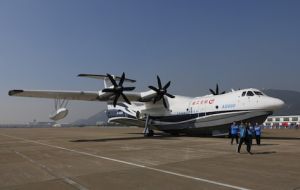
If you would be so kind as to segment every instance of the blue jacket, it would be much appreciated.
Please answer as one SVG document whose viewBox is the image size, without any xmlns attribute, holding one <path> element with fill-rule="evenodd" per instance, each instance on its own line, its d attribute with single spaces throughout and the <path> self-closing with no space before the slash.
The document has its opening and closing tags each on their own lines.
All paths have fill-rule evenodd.
<svg viewBox="0 0 300 190">
<path fill-rule="evenodd" d="M 240 138 L 245 138 L 246 136 L 246 129 L 244 125 L 240 125 L 239 132 L 240 130 Z"/>
<path fill-rule="evenodd" d="M 248 132 L 249 137 L 250 136 L 254 135 L 255 131 L 255 130 L 253 126 L 250 126 L 247 132 Z"/>
<path fill-rule="evenodd" d="M 249 128 L 248 130 L 247 128 L 247 135 L 248 137 L 252 137 L 254 134 L 253 130 Z"/>
<path fill-rule="evenodd" d="M 231 134 L 233 135 L 237 135 L 238 133 L 238 126 L 234 124 L 232 124 L 231 127 Z"/>
<path fill-rule="evenodd" d="M 256 127 L 255 125 L 255 134 L 257 135 L 261 135 L 261 128 L 258 124 Z"/>
</svg>

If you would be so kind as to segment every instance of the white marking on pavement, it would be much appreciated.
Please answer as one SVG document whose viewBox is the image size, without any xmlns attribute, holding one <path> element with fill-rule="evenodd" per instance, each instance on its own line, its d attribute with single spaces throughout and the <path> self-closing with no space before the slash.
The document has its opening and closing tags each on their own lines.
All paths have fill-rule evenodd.
<svg viewBox="0 0 300 190">
<path fill-rule="evenodd" d="M 93 157 L 111 161 L 120 163 L 137 167 L 146 169 L 176 176 L 194 180 L 208 183 L 224 187 L 241 190 L 250 190 L 247 188 L 241 187 L 224 183 L 219 182 L 202 178 L 191 176 L 179 173 L 161 169 L 156 168 L 134 163 L 116 159 L 98 155 L 93 154 L 85 152 L 58 146 L 44 143 L 37 141 L 27 139 L 19 137 L 11 136 L 12 135 L 2 134 L 0 133 L 1 136 L 9 137 L 12 138 L 25 141 L 26 142 L 28 142 L 41 145 L 50 147 L 58 149 L 64 150 L 75 153 Z"/>
<path fill-rule="evenodd" d="M 58 175 L 54 174 L 53 170 L 48 167 L 47 166 L 36 161 L 29 157 L 24 154 L 17 151 L 14 152 L 17 154 L 26 160 L 27 160 L 36 165 L 42 168 L 47 171 L 50 175 L 54 176 L 54 177 L 63 179 L 63 181 L 70 185 L 71 185 L 79 190 L 89 190 L 80 184 L 76 182 L 69 178 L 62 176 L 62 177 Z"/>
</svg>

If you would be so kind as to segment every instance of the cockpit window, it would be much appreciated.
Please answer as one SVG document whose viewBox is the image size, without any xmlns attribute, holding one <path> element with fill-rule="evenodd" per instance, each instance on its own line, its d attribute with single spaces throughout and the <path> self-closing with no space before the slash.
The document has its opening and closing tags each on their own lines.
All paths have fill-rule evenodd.
<svg viewBox="0 0 300 190">
<path fill-rule="evenodd" d="M 245 96 L 246 92 L 245 90 L 242 94 L 242 96 Z"/>
<path fill-rule="evenodd" d="M 263 93 L 259 91 L 254 91 L 255 94 L 261 96 L 263 96 Z"/>
<path fill-rule="evenodd" d="M 254 96 L 254 93 L 252 91 L 248 91 L 247 94 L 247 96 Z"/>
</svg>

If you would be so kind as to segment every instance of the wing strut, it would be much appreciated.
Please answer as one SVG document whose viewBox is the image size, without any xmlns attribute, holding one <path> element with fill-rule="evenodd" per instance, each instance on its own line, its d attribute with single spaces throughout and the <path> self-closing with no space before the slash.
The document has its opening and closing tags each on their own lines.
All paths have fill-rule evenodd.
<svg viewBox="0 0 300 190">
<path fill-rule="evenodd" d="M 68 110 L 66 107 L 67 107 L 69 101 L 66 99 L 55 98 L 54 101 L 54 107 L 55 111 L 49 116 L 50 119 L 56 121 L 60 120 L 66 117 L 67 116 L 69 111 Z"/>
<path fill-rule="evenodd" d="M 58 99 L 54 99 L 54 106 L 55 110 L 59 110 L 58 109 L 67 107 L 68 103 L 70 102 L 68 101 L 70 100 L 62 99 L 56 98 Z"/>
</svg>

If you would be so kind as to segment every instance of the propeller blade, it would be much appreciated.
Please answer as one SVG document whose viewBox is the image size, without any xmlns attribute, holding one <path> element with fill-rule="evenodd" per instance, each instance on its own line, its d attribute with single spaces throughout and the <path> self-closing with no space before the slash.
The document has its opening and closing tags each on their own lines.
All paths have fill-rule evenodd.
<svg viewBox="0 0 300 190">
<path fill-rule="evenodd" d="M 168 93 L 165 94 L 165 95 L 171 98 L 175 98 L 175 96 Z"/>
<path fill-rule="evenodd" d="M 123 87 L 123 91 L 131 91 L 135 89 L 135 87 Z"/>
<path fill-rule="evenodd" d="M 116 94 L 113 104 L 115 108 L 117 103 L 117 102 L 120 96 L 120 94 Z"/>
<path fill-rule="evenodd" d="M 170 80 L 163 88 L 165 90 L 170 86 L 171 82 Z"/>
<path fill-rule="evenodd" d="M 162 98 L 163 100 L 163 104 L 165 108 L 168 108 L 167 102 L 166 101 L 165 96 L 168 96 L 170 98 L 174 98 L 176 97 L 172 95 L 168 93 L 167 94 L 167 89 L 170 87 L 171 81 L 170 81 L 162 87 L 162 84 L 159 76 L 157 75 L 158 88 L 157 88 L 153 86 L 148 86 L 150 89 L 156 92 L 156 95 L 153 100 L 153 104 L 157 103 L 156 102 L 161 100 Z"/>
<path fill-rule="evenodd" d="M 160 101 L 163 97 L 163 95 L 159 95 L 161 96 L 158 96 L 157 101 Z"/>
<path fill-rule="evenodd" d="M 157 96 L 156 96 L 153 101 L 153 104 L 155 104 L 157 100 Z"/>
<path fill-rule="evenodd" d="M 109 74 L 107 72 L 107 75 L 111 82 L 114 86 L 115 87 L 117 87 L 118 86 L 116 82 L 113 77 Z"/>
<path fill-rule="evenodd" d="M 113 92 L 111 93 L 115 92 L 115 90 L 111 88 L 106 88 L 101 91 L 103 92 Z"/>
<path fill-rule="evenodd" d="M 121 94 L 121 95 L 126 102 L 131 105 L 131 103 L 126 96 L 122 93 Z"/>
<path fill-rule="evenodd" d="M 211 94 L 216 95 L 225 94 L 226 92 L 227 91 L 220 92 L 219 89 L 220 91 L 218 84 L 217 82 L 215 91 L 211 89 L 209 89 L 211 93 Z"/>
<path fill-rule="evenodd" d="M 168 108 L 165 98 L 163 98 L 163 104 L 165 108 Z"/>
<path fill-rule="evenodd" d="M 162 99 L 162 97 L 164 96 L 160 95 L 155 97 L 153 102 L 154 104 Z"/>
<path fill-rule="evenodd" d="M 216 95 L 216 93 L 211 89 L 209 89 L 211 93 L 211 94 Z"/>
<path fill-rule="evenodd" d="M 125 79 L 125 74 L 124 71 L 119 82 L 119 86 L 122 86 Z"/>
<path fill-rule="evenodd" d="M 155 87 L 151 86 L 147 86 L 152 90 L 158 92 L 159 90 Z"/>
<path fill-rule="evenodd" d="M 104 92 L 109 92 L 114 94 L 113 106 L 116 107 L 119 97 L 122 96 L 125 102 L 129 104 L 131 104 L 131 103 L 128 98 L 127 98 L 125 94 L 122 93 L 125 91 L 131 91 L 135 89 L 135 87 L 123 87 L 123 84 L 125 80 L 125 74 L 123 71 L 121 78 L 120 76 L 119 84 L 117 84 L 117 83 L 113 76 L 107 73 L 107 76 L 111 82 L 113 84 L 114 88 L 106 88 L 101 91 Z"/>
<path fill-rule="evenodd" d="M 159 76 L 157 74 L 157 78 L 158 84 L 159 89 L 162 89 L 161 81 Z"/>
</svg>

